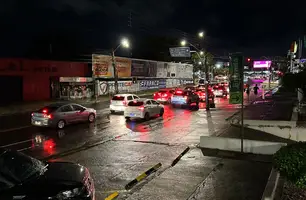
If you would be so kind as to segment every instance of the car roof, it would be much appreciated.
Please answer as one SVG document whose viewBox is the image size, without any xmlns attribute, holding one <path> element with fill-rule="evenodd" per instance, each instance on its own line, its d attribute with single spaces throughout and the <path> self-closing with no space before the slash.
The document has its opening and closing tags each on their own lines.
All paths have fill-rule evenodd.
<svg viewBox="0 0 306 200">
<path fill-rule="evenodd" d="M 132 94 L 126 93 L 128 94 L 117 94 L 114 96 L 128 96 L 132 95 L 136 96 L 138 95 Z"/>
<path fill-rule="evenodd" d="M 69 102 L 60 102 L 56 103 L 50 104 L 47 106 L 54 107 L 61 107 L 62 106 L 72 104 Z"/>
</svg>

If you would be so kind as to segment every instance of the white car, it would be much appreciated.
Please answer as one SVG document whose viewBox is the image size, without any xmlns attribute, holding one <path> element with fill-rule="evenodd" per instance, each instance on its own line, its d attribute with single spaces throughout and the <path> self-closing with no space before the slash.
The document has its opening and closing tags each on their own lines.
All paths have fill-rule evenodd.
<svg viewBox="0 0 306 200">
<path fill-rule="evenodd" d="M 156 101 L 152 99 L 136 99 L 138 100 L 130 101 L 124 112 L 124 117 L 125 115 L 126 120 L 130 120 L 132 118 L 139 118 L 143 119 L 148 120 L 153 116 L 160 115 L 158 116 L 163 116 L 164 112 L 164 106 Z"/>
<path fill-rule="evenodd" d="M 137 95 L 131 94 L 118 94 L 114 96 L 110 102 L 110 110 L 112 114 L 116 112 L 124 112 L 129 102 L 135 100 L 140 99 Z"/>
</svg>

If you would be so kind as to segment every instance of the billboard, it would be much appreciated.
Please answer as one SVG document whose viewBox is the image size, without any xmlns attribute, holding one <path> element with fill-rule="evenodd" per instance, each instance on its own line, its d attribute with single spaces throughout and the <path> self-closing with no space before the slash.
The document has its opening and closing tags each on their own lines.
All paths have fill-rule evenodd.
<svg viewBox="0 0 306 200">
<path fill-rule="evenodd" d="M 191 57 L 190 48 L 191 47 L 177 47 L 173 48 L 169 48 L 169 50 L 171 57 L 183 57 L 188 58 L 186 57 Z"/>
<path fill-rule="evenodd" d="M 92 64 L 93 76 L 97 78 L 109 78 L 113 77 L 112 57 L 111 56 L 94 54 L 92 57 Z M 115 61 L 118 72 L 118 77 L 131 77 L 131 60 L 128 58 L 119 57 L 115 57 Z"/>
<path fill-rule="evenodd" d="M 178 64 L 176 68 L 176 78 L 191 78 L 192 80 L 193 76 L 193 65 L 187 64 Z"/>
<path fill-rule="evenodd" d="M 131 76 L 137 76 L 144 77 L 146 74 L 145 69 L 146 61 L 140 60 L 132 60 L 131 72 Z"/>
<path fill-rule="evenodd" d="M 253 66 L 253 68 L 258 68 L 256 69 L 261 68 L 270 68 L 271 66 L 272 61 L 254 61 Z"/>
<path fill-rule="evenodd" d="M 167 63 L 161 62 L 157 62 L 157 76 L 155 77 L 160 78 L 166 78 L 167 76 Z"/>
<path fill-rule="evenodd" d="M 147 63 L 146 61 L 145 70 L 145 76 L 148 77 L 156 77 L 157 73 L 157 62 L 153 61 L 148 61 Z"/>
</svg>

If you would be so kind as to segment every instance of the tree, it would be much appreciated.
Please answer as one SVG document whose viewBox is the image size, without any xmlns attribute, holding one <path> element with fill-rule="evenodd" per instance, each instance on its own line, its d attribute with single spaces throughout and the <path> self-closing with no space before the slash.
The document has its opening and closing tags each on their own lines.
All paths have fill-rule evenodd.
<svg viewBox="0 0 306 200">
<path fill-rule="evenodd" d="M 194 72 L 200 71 L 203 72 L 205 71 L 205 67 L 204 63 L 201 63 L 205 60 L 202 58 L 206 58 L 207 59 L 206 64 L 207 67 L 208 65 L 208 71 L 211 71 L 212 67 L 214 64 L 214 60 L 213 60 L 214 58 L 212 54 L 208 52 L 204 52 L 204 55 L 200 55 L 197 53 L 192 54 L 191 60 L 195 63 L 194 66 Z"/>
</svg>

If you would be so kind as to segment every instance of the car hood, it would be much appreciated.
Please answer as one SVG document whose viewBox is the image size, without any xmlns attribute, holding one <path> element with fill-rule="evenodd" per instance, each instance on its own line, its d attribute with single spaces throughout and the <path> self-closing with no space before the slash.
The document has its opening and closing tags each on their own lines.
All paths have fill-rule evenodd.
<svg viewBox="0 0 306 200">
<path fill-rule="evenodd" d="M 48 170 L 44 174 L 39 177 L 28 182 L 27 183 L 11 189 L 13 190 L 8 191 L 11 195 L 16 196 L 26 196 L 22 199 L 48 199 L 48 197 L 54 197 L 59 193 L 63 191 L 71 190 L 77 188 L 83 187 L 84 180 L 89 176 L 87 168 L 77 164 L 66 162 L 52 162 L 48 164 Z"/>
</svg>

